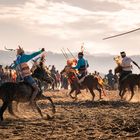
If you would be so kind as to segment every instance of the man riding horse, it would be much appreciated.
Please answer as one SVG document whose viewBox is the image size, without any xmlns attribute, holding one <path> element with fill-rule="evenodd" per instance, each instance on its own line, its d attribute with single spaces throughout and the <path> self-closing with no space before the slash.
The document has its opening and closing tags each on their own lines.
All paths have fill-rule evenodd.
<svg viewBox="0 0 140 140">
<path fill-rule="evenodd" d="M 84 56 L 83 52 L 79 52 L 78 55 L 78 61 L 76 66 L 71 68 L 79 70 L 78 71 L 77 77 L 78 77 L 77 81 L 75 81 L 75 84 L 77 88 L 76 92 L 77 94 L 81 93 L 78 82 L 78 78 L 79 80 L 87 75 L 87 69 L 89 66 L 88 61 L 82 57 Z"/>
<path fill-rule="evenodd" d="M 17 52 L 17 58 L 13 67 L 14 68 L 16 68 L 20 74 L 21 77 L 24 82 L 28 83 L 32 88 L 33 86 L 33 93 L 30 101 L 31 105 L 35 99 L 37 94 L 39 90 L 37 83 L 35 81 L 31 75 L 31 72 L 29 67 L 27 63 L 30 60 L 40 54 L 46 50 L 43 48 L 39 51 L 35 52 L 31 54 L 25 54 L 23 48 L 22 49 L 19 45 L 18 47 Z"/>
<path fill-rule="evenodd" d="M 132 67 L 131 63 L 132 63 L 138 67 L 140 70 L 140 68 L 136 62 L 134 61 L 129 57 L 127 57 L 125 52 L 120 52 L 122 59 L 122 61 L 120 65 L 122 68 L 122 72 L 121 70 L 119 82 L 120 84 L 124 78 L 125 78 L 130 74 L 132 74 Z"/>
</svg>

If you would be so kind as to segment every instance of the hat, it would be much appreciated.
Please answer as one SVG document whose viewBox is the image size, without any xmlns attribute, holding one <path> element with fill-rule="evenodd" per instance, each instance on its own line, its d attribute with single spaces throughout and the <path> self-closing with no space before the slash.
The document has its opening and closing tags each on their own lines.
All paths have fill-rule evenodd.
<svg viewBox="0 0 140 140">
<path fill-rule="evenodd" d="M 127 54 L 123 51 L 124 52 L 120 52 L 121 55 L 125 55 Z"/>
<path fill-rule="evenodd" d="M 83 56 L 84 55 L 83 52 L 79 52 L 78 55 L 79 56 Z"/>
</svg>

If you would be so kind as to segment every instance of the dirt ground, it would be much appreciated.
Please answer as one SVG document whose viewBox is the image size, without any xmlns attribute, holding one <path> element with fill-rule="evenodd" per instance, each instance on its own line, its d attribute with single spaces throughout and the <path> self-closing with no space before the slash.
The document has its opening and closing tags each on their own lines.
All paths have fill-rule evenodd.
<svg viewBox="0 0 140 140">
<path fill-rule="evenodd" d="M 90 93 L 86 93 L 86 91 L 82 91 L 82 94 L 78 95 L 78 99 L 79 100 L 75 101 L 68 96 L 68 91 L 61 90 L 63 91 L 50 92 L 46 92 L 45 95 L 51 96 L 56 106 L 56 112 L 53 118 L 48 120 L 46 116 L 47 113 L 52 116 L 50 103 L 46 100 L 38 102 L 39 105 L 44 115 L 43 119 L 39 116 L 37 112 L 32 110 L 27 104 L 19 104 L 19 112 L 14 112 L 21 118 L 15 118 L 6 111 L 4 115 L 4 121 L 0 125 L 0 140 L 94 140 L 92 139 L 109 140 L 107 139 L 116 140 L 118 139 L 123 140 L 127 139 L 130 140 L 140 140 L 140 111 L 139 94 L 137 93 L 133 99 L 131 103 L 124 101 L 119 101 L 118 92 L 116 91 L 111 92 L 107 91 L 107 96 L 103 96 L 103 100 L 98 102 L 98 94 L 96 91 L 96 98 L 94 102 L 91 101 L 91 97 Z M 125 98 L 128 99 L 129 92 Z"/>
</svg>

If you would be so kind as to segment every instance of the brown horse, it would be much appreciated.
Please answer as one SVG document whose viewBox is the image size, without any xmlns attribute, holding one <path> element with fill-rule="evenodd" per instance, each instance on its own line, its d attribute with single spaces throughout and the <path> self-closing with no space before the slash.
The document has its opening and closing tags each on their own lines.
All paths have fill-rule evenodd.
<svg viewBox="0 0 140 140">
<path fill-rule="evenodd" d="M 0 99 L 2 99 L 3 103 L 2 107 L 0 109 L 0 119 L 2 122 L 3 118 L 3 114 L 7 107 L 8 107 L 9 113 L 12 113 L 10 114 L 15 115 L 12 108 L 12 103 L 13 101 L 20 102 L 29 102 L 32 95 L 33 91 L 32 87 L 26 83 L 22 82 L 16 83 L 10 82 L 9 82 L 2 84 L 0 87 Z M 44 99 L 48 99 L 51 102 L 52 106 L 52 112 L 55 112 L 55 107 L 53 102 L 51 98 L 49 97 L 47 97 L 42 94 L 43 92 L 42 86 L 41 85 L 41 81 L 45 81 L 46 77 L 46 73 L 45 69 L 42 68 L 44 67 L 37 67 L 37 68 L 34 72 L 33 76 L 37 78 L 38 78 L 37 81 L 39 88 L 40 89 L 38 94 L 37 95 L 35 102 L 34 100 L 34 105 L 31 107 L 35 107 L 42 118 L 43 116 L 43 115 L 39 107 L 36 102 L 38 100 Z M 38 80 L 39 79 L 41 80 Z"/>
<path fill-rule="evenodd" d="M 122 71 L 122 67 L 123 66 L 119 65 L 114 69 L 114 72 L 115 74 L 123 72 Z"/>
<path fill-rule="evenodd" d="M 100 91 L 99 92 L 99 99 L 103 99 L 101 97 L 101 92 L 103 88 L 101 84 L 99 83 L 97 78 L 92 75 L 87 75 L 82 82 L 78 85 L 76 85 L 80 87 L 80 89 L 88 89 L 90 92 L 92 96 L 92 100 L 94 101 L 95 95 L 94 90 Z M 75 90 L 76 91 L 77 88 L 75 84 L 74 83 L 77 78 L 75 73 L 75 69 L 74 71 L 71 67 L 66 66 L 61 72 L 61 73 L 65 73 L 67 76 L 70 82 L 71 87 L 71 91 L 69 93 L 70 97 L 76 99 L 77 99 L 77 95 L 75 91 L 75 95 L 76 94 L 74 98 L 72 95 L 72 94 Z"/>
</svg>

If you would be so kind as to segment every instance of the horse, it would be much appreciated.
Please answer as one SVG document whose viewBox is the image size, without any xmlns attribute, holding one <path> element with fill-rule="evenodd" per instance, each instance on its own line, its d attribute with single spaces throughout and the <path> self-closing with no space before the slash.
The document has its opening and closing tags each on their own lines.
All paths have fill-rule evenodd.
<svg viewBox="0 0 140 140">
<path fill-rule="evenodd" d="M 85 77 L 81 83 L 78 83 L 77 87 L 78 86 L 81 88 L 79 89 L 84 89 L 89 90 L 92 96 L 92 101 L 94 101 L 95 95 L 94 90 L 97 90 L 99 93 L 99 100 L 102 99 L 101 95 L 102 89 L 103 91 L 103 86 L 99 83 L 97 78 L 92 75 L 89 75 L 85 76 Z M 70 97 L 73 98 L 77 99 L 77 93 L 75 92 L 76 94 L 74 98 L 72 95 L 72 93 L 77 89 L 74 83 L 77 78 L 75 71 L 75 70 L 70 67 L 66 66 L 61 72 L 61 74 L 65 74 L 64 73 L 67 75 L 69 82 L 70 80 L 71 91 L 69 93 Z"/>
<path fill-rule="evenodd" d="M 3 83 L 0 87 L 0 99 L 2 99 L 3 103 L 1 108 L 0 109 L 0 121 L 3 121 L 3 114 L 8 106 L 9 113 L 15 116 L 14 111 L 13 113 L 12 102 L 15 101 L 18 103 L 21 102 L 29 102 L 33 92 L 33 88 L 28 84 L 24 82 L 15 82 L 17 83 L 9 82 L 5 82 L 7 83 Z M 46 79 L 46 72 L 43 68 L 38 66 L 34 72 L 32 76 L 36 78 L 37 78 L 37 82 L 39 87 L 39 91 L 35 100 L 32 106 L 36 108 L 41 117 L 43 117 L 43 115 L 40 108 L 39 107 L 36 101 L 38 100 L 45 99 L 49 100 L 51 102 L 52 108 L 52 112 L 55 113 L 55 107 L 53 102 L 51 98 L 46 96 L 42 94 L 43 92 L 43 90 L 41 86 L 41 81 L 45 81 Z M 48 116 L 49 118 L 49 115 Z"/>
<path fill-rule="evenodd" d="M 120 85 L 119 94 L 122 100 L 124 98 L 122 97 L 126 94 L 125 93 L 127 90 L 128 88 L 131 92 L 131 95 L 129 100 L 130 102 L 133 97 L 135 93 L 134 94 L 134 90 L 135 86 L 136 86 L 140 87 L 140 74 L 129 74 L 129 75 L 123 78 Z"/>
<path fill-rule="evenodd" d="M 50 84 L 53 90 L 54 88 L 53 89 L 54 81 L 54 80 L 52 76 L 51 75 L 50 71 L 45 67 L 43 62 L 40 60 L 39 64 L 35 61 L 33 61 L 33 65 L 31 69 L 32 73 L 34 73 L 34 70 L 36 75 L 35 77 L 40 78 L 41 74 L 38 73 L 39 67 L 40 67 L 44 68 L 42 69 L 46 71 L 45 74 L 45 80 L 42 81 L 43 87 L 44 85 L 44 90 L 46 91 L 49 87 Z M 44 79 L 43 76 L 42 78 Z M 34 77 L 34 74 L 33 75 Z"/>
<path fill-rule="evenodd" d="M 118 80 L 120 81 L 119 88 L 119 95 L 121 98 L 122 100 L 124 96 L 127 90 L 127 89 L 131 91 L 131 95 L 129 100 L 130 102 L 133 97 L 135 93 L 134 92 L 134 87 L 136 86 L 140 87 L 140 74 L 130 74 L 128 75 L 121 80 L 122 81 Z M 122 69 L 121 65 L 118 65 L 115 69 L 114 71 L 116 75 L 117 73 L 121 74 L 122 70 Z"/>
</svg>

